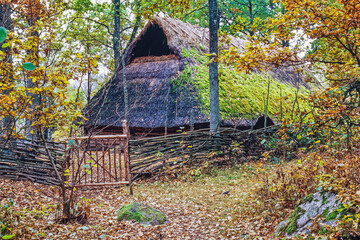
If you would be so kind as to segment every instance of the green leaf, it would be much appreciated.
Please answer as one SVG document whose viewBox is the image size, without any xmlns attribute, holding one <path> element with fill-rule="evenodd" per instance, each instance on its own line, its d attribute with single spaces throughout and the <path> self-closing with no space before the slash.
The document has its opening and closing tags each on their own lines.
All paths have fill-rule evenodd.
<svg viewBox="0 0 360 240">
<path fill-rule="evenodd" d="M 2 43 L 2 48 L 6 48 L 10 46 L 10 43 L 8 42 L 3 44 Z"/>
<path fill-rule="evenodd" d="M 5 28 L 4 27 L 0 27 L 0 43 L 4 41 L 5 41 L 5 40 L 7 37 L 7 32 Z"/>
<path fill-rule="evenodd" d="M 32 71 L 36 69 L 36 68 L 33 63 L 29 62 L 25 62 L 27 63 L 23 63 L 24 70 L 25 69 L 29 71 Z"/>
<path fill-rule="evenodd" d="M 10 239 L 16 236 L 14 235 L 5 235 L 1 238 L 6 239 Z"/>
</svg>

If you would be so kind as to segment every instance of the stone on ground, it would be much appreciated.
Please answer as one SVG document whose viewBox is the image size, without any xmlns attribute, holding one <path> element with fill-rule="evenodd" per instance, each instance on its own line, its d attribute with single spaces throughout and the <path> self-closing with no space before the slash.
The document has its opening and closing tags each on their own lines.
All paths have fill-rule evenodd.
<svg viewBox="0 0 360 240">
<path fill-rule="evenodd" d="M 152 208 L 144 204 L 133 202 L 135 203 L 128 204 L 119 209 L 118 213 L 117 214 L 117 219 L 118 221 L 127 220 L 132 220 L 138 222 L 142 224 L 151 225 L 160 225 L 169 222 L 165 214 L 154 208 Z"/>
<path fill-rule="evenodd" d="M 314 224 L 317 224 L 315 220 L 321 218 L 321 223 L 331 227 L 335 226 L 339 218 L 340 213 L 337 211 L 342 205 L 336 199 L 336 195 L 331 192 L 316 192 L 318 193 L 311 194 L 307 196 L 302 199 L 288 219 L 282 222 L 278 225 L 277 230 L 278 234 L 283 235 L 285 234 L 288 237 L 294 237 L 298 235 L 312 235 L 314 229 L 318 229 L 318 233 L 317 231 L 316 234 L 321 233 L 321 231 L 327 231 L 322 227 L 314 226 Z"/>
</svg>

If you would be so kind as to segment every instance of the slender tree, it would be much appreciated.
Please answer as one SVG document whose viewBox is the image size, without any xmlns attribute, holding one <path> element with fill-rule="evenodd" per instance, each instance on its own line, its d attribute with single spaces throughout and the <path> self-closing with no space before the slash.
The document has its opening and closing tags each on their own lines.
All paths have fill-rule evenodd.
<svg viewBox="0 0 360 240">
<path fill-rule="evenodd" d="M 218 131 L 220 121 L 219 108 L 219 90 L 218 67 L 217 59 L 218 51 L 218 33 L 219 21 L 217 5 L 217 0 L 209 0 L 209 18 L 210 40 L 210 59 L 211 61 L 209 67 L 210 96 L 210 130 L 213 134 Z"/>
<path fill-rule="evenodd" d="M 139 27 L 141 22 L 141 16 L 142 12 L 140 9 L 141 5 L 141 1 L 136 1 L 135 4 L 136 13 L 135 24 L 133 28 L 132 33 L 126 47 L 125 48 L 123 52 L 123 54 L 121 58 L 122 71 L 123 75 L 123 89 L 124 97 L 125 115 L 125 119 L 128 123 L 129 121 L 129 105 L 127 85 L 126 74 L 125 57 L 127 54 L 129 46 L 133 40 L 134 40 Z"/>
<path fill-rule="evenodd" d="M 3 2 L 0 1 L 0 27 L 3 27 L 8 30 L 12 28 L 11 9 L 11 7 L 9 3 L 5 1 Z M 2 45 L 0 45 L 0 51 L 4 52 L 5 56 L 3 60 L 1 61 L 0 65 L 2 69 L 1 73 L 2 77 L 0 78 L 11 78 L 12 70 L 11 66 L 12 60 L 12 58 L 9 47 L 2 48 Z M 11 129 L 11 124 L 12 122 L 11 117 L 7 116 L 2 120 L 2 124 L 0 125 L 0 129 L 2 128 L 7 134 Z M 7 94 L 7 92 L 4 93 Z"/>
<path fill-rule="evenodd" d="M 28 0 L 24 12 L 24 16 L 28 25 L 30 30 L 30 35 L 29 39 L 34 42 L 33 43 L 30 48 L 27 52 L 27 57 L 28 61 L 32 62 L 35 66 L 39 66 L 39 37 L 39 33 L 36 27 L 37 22 L 44 13 L 45 15 L 45 8 L 43 4 L 38 0 Z M 27 127 L 26 134 L 27 138 L 31 139 L 35 138 L 39 138 L 37 129 L 33 126 L 32 126 L 35 119 L 28 119 L 26 122 Z M 32 99 L 32 111 L 35 112 L 37 107 L 40 103 L 39 94 L 33 93 L 29 91 L 28 94 Z M 33 81 L 32 74 L 27 74 L 29 75 L 26 82 L 26 88 L 31 89 L 37 87 L 38 83 Z"/>
<path fill-rule="evenodd" d="M 114 57 L 115 67 L 114 71 L 116 71 L 120 64 L 120 21 L 120 0 L 113 0 L 114 8 L 114 26 L 113 39 L 113 43 Z"/>
</svg>

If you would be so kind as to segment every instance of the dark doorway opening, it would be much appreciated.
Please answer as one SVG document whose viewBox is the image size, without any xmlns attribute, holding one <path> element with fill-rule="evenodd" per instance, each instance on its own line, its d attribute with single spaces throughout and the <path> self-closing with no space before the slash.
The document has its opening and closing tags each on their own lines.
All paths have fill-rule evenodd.
<svg viewBox="0 0 360 240">
<path fill-rule="evenodd" d="M 168 45 L 166 36 L 163 30 L 160 26 L 156 24 L 151 24 L 148 28 L 145 33 L 136 44 L 132 51 L 132 56 L 130 60 L 130 62 L 134 59 L 139 57 L 152 56 L 160 56 L 173 54 L 173 52 L 169 47 Z"/>
</svg>

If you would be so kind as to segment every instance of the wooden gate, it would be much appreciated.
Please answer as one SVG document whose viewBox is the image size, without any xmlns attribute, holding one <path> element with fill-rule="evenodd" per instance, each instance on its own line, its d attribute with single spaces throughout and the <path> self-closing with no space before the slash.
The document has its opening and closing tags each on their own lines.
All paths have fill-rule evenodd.
<svg viewBox="0 0 360 240">
<path fill-rule="evenodd" d="M 129 165 L 128 143 L 129 139 L 129 135 L 127 123 L 123 122 L 124 135 L 103 135 L 91 136 L 63 139 L 66 141 L 68 158 L 67 167 L 65 171 L 65 175 L 69 186 L 81 187 L 86 186 L 103 186 L 110 185 L 131 184 L 131 175 Z"/>
</svg>

